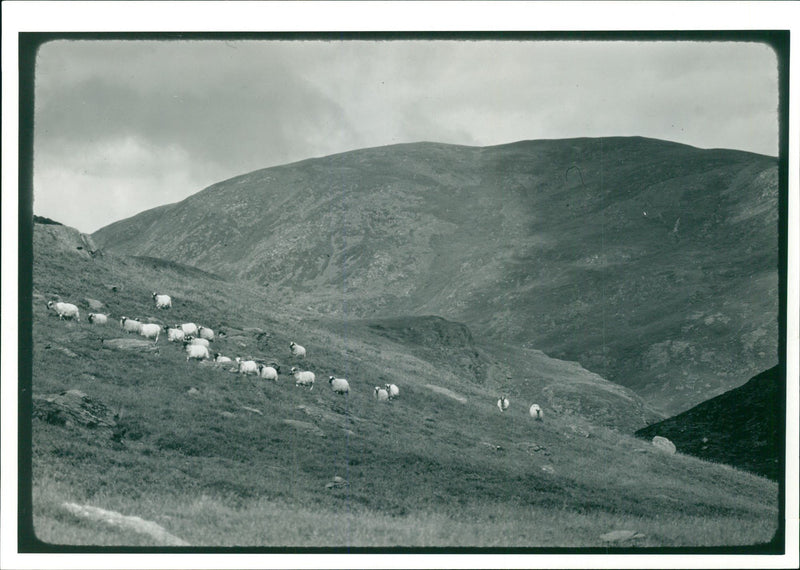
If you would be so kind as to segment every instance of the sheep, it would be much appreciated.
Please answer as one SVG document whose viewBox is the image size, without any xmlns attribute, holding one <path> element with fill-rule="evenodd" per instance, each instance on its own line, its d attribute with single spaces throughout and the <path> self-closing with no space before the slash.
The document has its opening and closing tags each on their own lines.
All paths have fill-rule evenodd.
<svg viewBox="0 0 800 570">
<path fill-rule="evenodd" d="M 290 342 L 290 348 L 292 355 L 297 358 L 305 358 L 306 354 L 306 350 L 303 346 L 299 345 L 294 342 Z"/>
<path fill-rule="evenodd" d="M 295 377 L 295 386 L 309 386 L 310 389 L 313 389 L 315 378 L 315 373 L 308 371 L 298 371 L 296 367 L 292 367 L 289 373 Z"/>
<path fill-rule="evenodd" d="M 375 386 L 374 391 L 374 397 L 379 401 L 386 401 L 390 398 L 387 390 L 378 386 Z"/>
<path fill-rule="evenodd" d="M 388 392 L 389 399 L 393 399 L 399 395 L 399 388 L 394 384 L 386 384 L 384 389 Z"/>
<path fill-rule="evenodd" d="M 218 352 L 216 352 L 214 356 L 214 361 L 218 363 L 228 363 L 232 362 L 232 359 L 228 357 L 224 356 L 223 356 Z"/>
<path fill-rule="evenodd" d="M 198 337 L 209 341 L 213 341 L 215 336 L 213 329 L 199 325 L 198 330 Z"/>
<path fill-rule="evenodd" d="M 505 395 L 501 395 L 499 399 L 497 401 L 497 406 L 501 412 L 503 412 L 509 408 L 509 400 L 507 396 Z"/>
<path fill-rule="evenodd" d="M 241 358 L 237 357 L 236 362 L 238 365 L 238 373 L 247 375 L 253 373 L 258 375 L 258 365 L 255 361 L 251 360 L 242 361 Z"/>
<path fill-rule="evenodd" d="M 48 301 L 47 306 L 48 308 L 54 308 L 58 315 L 60 320 L 67 318 L 73 318 L 79 322 L 80 322 L 79 310 L 76 305 L 69 303 Z"/>
<path fill-rule="evenodd" d="M 130 319 L 124 315 L 120 320 L 120 326 L 127 334 L 134 333 L 139 333 L 142 327 L 142 323 L 134 319 Z"/>
<path fill-rule="evenodd" d="M 347 380 L 342 378 L 336 378 L 333 376 L 329 376 L 329 383 L 334 391 L 338 394 L 349 394 L 349 384 Z"/>
<path fill-rule="evenodd" d="M 200 360 L 205 359 L 210 359 L 209 351 L 208 348 L 200 345 L 194 345 L 190 344 L 185 346 L 185 349 L 187 353 L 187 358 L 186 356 L 187 363 L 191 357 L 192 358 Z"/>
<path fill-rule="evenodd" d="M 105 325 L 107 324 L 108 316 L 110 315 L 95 313 L 88 313 L 88 321 L 90 324 Z"/>
<path fill-rule="evenodd" d="M 260 377 L 264 379 L 276 381 L 278 380 L 278 371 L 273 366 L 269 366 L 262 364 L 258 364 L 258 372 Z"/>
<path fill-rule="evenodd" d="M 198 338 L 191 336 L 186 336 L 184 342 L 186 344 L 200 345 L 209 348 L 209 340 L 202 338 Z"/>
<path fill-rule="evenodd" d="M 161 329 L 160 325 L 152 323 L 145 324 L 141 324 L 139 330 L 139 334 L 144 337 L 148 339 L 154 339 L 154 343 L 157 343 Z"/>
<path fill-rule="evenodd" d="M 543 417 L 542 415 L 542 411 L 539 405 L 537 404 L 532 404 L 529 411 L 531 417 L 538 421 L 542 421 Z"/>
<path fill-rule="evenodd" d="M 161 309 L 170 308 L 172 307 L 172 301 L 169 295 L 162 294 L 158 294 L 155 292 L 151 295 L 154 300 L 157 308 Z"/>
<path fill-rule="evenodd" d="M 165 326 L 164 329 L 167 333 L 169 342 L 183 342 L 185 338 L 185 335 L 182 329 L 178 328 L 172 328 Z"/>
<path fill-rule="evenodd" d="M 179 328 L 183 331 L 186 336 L 191 335 L 197 335 L 198 329 L 197 325 L 194 323 L 186 323 L 182 324 L 178 324 L 174 325 L 174 328 Z"/>
</svg>

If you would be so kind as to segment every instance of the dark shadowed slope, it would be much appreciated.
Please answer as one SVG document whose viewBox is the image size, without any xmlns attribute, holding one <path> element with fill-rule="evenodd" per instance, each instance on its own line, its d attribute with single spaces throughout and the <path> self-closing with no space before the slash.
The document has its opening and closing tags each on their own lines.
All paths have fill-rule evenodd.
<svg viewBox="0 0 800 570">
<path fill-rule="evenodd" d="M 658 435 L 671 439 L 680 452 L 690 454 L 706 460 L 728 464 L 777 480 L 780 473 L 780 446 L 782 427 L 782 412 L 780 408 L 782 384 L 778 365 L 750 379 L 746 384 L 700 404 L 678 415 L 637 431 L 636 436 L 648 438 Z"/>
<path fill-rule="evenodd" d="M 267 286 L 284 302 L 322 315 L 363 318 L 433 314 L 464 323 L 480 336 L 541 350 L 549 355 L 577 362 L 606 378 L 633 389 L 666 412 L 675 413 L 723 391 L 774 362 L 777 356 L 777 167 L 775 158 L 728 150 L 703 150 L 674 143 L 634 137 L 533 141 L 483 148 L 424 143 L 366 149 L 257 171 L 218 183 L 179 203 L 145 212 L 97 231 L 94 236 L 102 246 L 121 253 L 160 257 Z"/>
</svg>

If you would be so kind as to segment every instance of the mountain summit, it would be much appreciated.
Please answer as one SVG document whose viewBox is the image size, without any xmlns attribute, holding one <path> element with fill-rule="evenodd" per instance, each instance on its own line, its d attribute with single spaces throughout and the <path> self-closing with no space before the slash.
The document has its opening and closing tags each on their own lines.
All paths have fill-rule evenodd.
<svg viewBox="0 0 800 570">
<path fill-rule="evenodd" d="M 674 414 L 736 386 L 777 362 L 778 322 L 778 175 L 776 158 L 730 150 L 705 150 L 670 142 L 634 137 L 527 141 L 485 148 L 418 143 L 366 149 L 260 170 L 217 183 L 180 202 L 150 210 L 100 229 L 92 236 L 101 247 L 124 254 L 156 257 L 192 265 L 228 278 L 266 285 L 284 302 L 322 316 L 353 318 L 435 315 L 467 324 L 476 335 L 572 360 L 614 382 L 633 389 L 664 413 Z"/>
</svg>

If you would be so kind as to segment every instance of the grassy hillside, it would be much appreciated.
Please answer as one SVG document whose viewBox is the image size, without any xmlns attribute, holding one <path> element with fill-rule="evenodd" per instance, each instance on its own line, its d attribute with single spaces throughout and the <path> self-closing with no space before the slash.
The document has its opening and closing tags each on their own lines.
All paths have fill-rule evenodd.
<svg viewBox="0 0 800 570">
<path fill-rule="evenodd" d="M 288 304 L 268 288 L 208 276 L 178 264 L 155 263 L 109 254 L 91 256 L 71 247 L 75 235 L 50 233 L 37 224 L 34 245 L 33 398 L 76 389 L 115 412 L 116 424 L 110 435 L 100 429 L 38 417 L 32 419 L 33 513 L 37 537 L 52 544 L 154 545 L 150 537 L 80 519 L 63 508 L 65 502 L 94 506 L 153 521 L 191 545 L 353 546 L 609 546 L 600 536 L 614 530 L 634 530 L 644 535 L 621 546 L 750 545 L 770 540 L 777 527 L 777 484 L 754 475 L 682 455 L 668 456 L 602 422 L 646 412 L 634 395 L 573 364 L 550 359 L 540 352 L 489 343 L 462 325 L 435 317 L 368 320 L 322 318 Z M 89 299 L 102 301 L 113 317 L 138 316 L 166 323 L 196 321 L 226 332 L 214 345 L 223 354 L 277 361 L 283 372 L 277 384 L 234 374 L 222 367 L 186 361 L 180 348 L 159 339 L 156 351 L 132 352 L 112 348 L 113 340 L 126 335 L 113 323 L 103 328 L 85 322 Z M 312 391 L 295 387 L 288 376 L 290 339 L 309 349 L 302 366 L 317 372 L 317 384 Z M 83 317 L 80 322 L 60 321 L 45 303 L 56 297 L 79 304 Z M 592 389 L 607 395 L 598 405 L 615 407 L 614 413 L 605 415 L 573 398 Z M 345 375 L 353 388 L 349 397 L 336 396 L 325 383 L 327 375 Z M 371 388 L 390 382 L 400 385 L 399 399 L 376 403 Z M 149 296 L 154 289 L 173 294 L 173 309 L 157 312 Z M 511 391 L 511 408 L 502 415 L 493 404 L 500 389 Z M 546 421 L 534 422 L 526 412 L 533 400 L 543 404 Z M 340 476 L 347 484 L 328 485 Z"/>
<path fill-rule="evenodd" d="M 782 419 L 780 415 L 781 394 L 784 389 L 777 366 L 757 375 L 740 387 L 725 393 L 680 414 L 637 431 L 636 436 L 648 438 L 658 435 L 669 438 L 680 451 L 706 460 L 725 463 L 777 480 L 781 471 L 780 445 L 782 428 Z"/>
<path fill-rule="evenodd" d="M 369 318 L 435 314 L 464 324 L 499 342 L 514 342 L 581 365 L 611 381 L 631 388 L 665 413 L 677 413 L 737 385 L 744 379 L 774 364 L 777 353 L 777 167 L 775 158 L 728 150 L 703 150 L 675 143 L 634 137 L 532 141 L 483 148 L 424 143 L 366 149 L 252 172 L 214 185 L 179 203 L 148 211 L 100 230 L 93 235 L 103 247 L 121 253 L 166 258 L 265 286 L 297 308 L 309 308 L 322 316 Z"/>
</svg>

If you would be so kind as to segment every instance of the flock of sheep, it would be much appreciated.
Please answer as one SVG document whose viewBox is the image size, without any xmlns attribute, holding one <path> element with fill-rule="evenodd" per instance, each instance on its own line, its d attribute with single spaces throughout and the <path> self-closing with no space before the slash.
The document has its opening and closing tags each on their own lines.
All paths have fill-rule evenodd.
<svg viewBox="0 0 800 570">
<path fill-rule="evenodd" d="M 216 352 L 211 359 L 210 344 L 216 335 L 213 329 L 191 323 L 176 324 L 171 327 L 152 323 L 145 323 L 123 316 L 120 320 L 120 327 L 127 333 L 136 333 L 157 343 L 162 329 L 166 332 L 169 342 L 182 342 L 185 348 L 187 363 L 190 359 L 201 360 L 212 360 L 217 363 L 236 363 L 236 371 L 244 375 L 255 374 L 264 379 L 277 382 L 281 367 L 273 363 L 267 364 L 248 359 L 243 361 L 239 356 L 233 359 Z M 49 301 L 47 307 L 55 310 L 60 319 L 69 318 L 80 321 L 79 309 L 75 304 Z M 312 371 L 300 370 L 293 366 L 290 371 L 295 380 L 295 385 L 314 389 L 315 375 Z M 374 398 L 379 401 L 386 401 L 399 396 L 399 388 L 394 384 L 386 384 L 383 388 L 379 386 L 374 387 Z M 346 379 L 329 376 L 329 384 L 336 394 L 349 395 L 350 387 Z M 167 309 L 173 307 L 170 295 L 154 293 L 152 295 L 156 308 Z M 107 325 L 109 315 L 89 312 L 88 319 L 91 324 Z M 297 359 L 306 357 L 306 348 L 292 341 L 289 346 L 292 356 Z M 541 407 L 537 404 L 532 404 L 529 409 L 529 415 L 539 422 L 543 419 Z M 497 399 L 497 406 L 501 412 L 505 412 L 510 404 L 508 396 L 504 394 Z"/>
<path fill-rule="evenodd" d="M 193 323 L 176 324 L 172 326 L 164 326 L 153 323 L 145 323 L 123 316 L 119 320 L 121 329 L 129 334 L 133 333 L 157 343 L 162 331 L 166 331 L 168 342 L 181 342 L 184 346 L 187 362 L 191 359 L 200 360 L 210 360 L 216 363 L 235 363 L 237 372 L 244 375 L 255 374 L 263 379 L 277 381 L 281 368 L 273 363 L 267 364 L 250 359 L 244 361 L 239 357 L 232 359 L 217 352 L 211 357 L 210 344 L 216 336 L 213 329 Z M 47 305 L 49 309 L 55 310 L 60 319 L 73 319 L 80 322 L 80 313 L 78 307 L 71 303 L 49 301 Z M 304 386 L 312 390 L 315 382 L 315 376 L 313 372 L 292 367 L 289 373 L 294 377 L 296 386 Z M 379 386 L 374 387 L 374 398 L 380 401 L 385 401 L 399 396 L 399 388 L 394 384 L 386 384 L 383 388 Z M 333 391 L 338 394 L 347 395 L 350 391 L 349 383 L 346 379 L 329 376 L 329 383 Z M 169 309 L 173 306 L 169 295 L 155 293 L 151 294 L 157 309 Z M 89 313 L 88 320 L 91 325 L 107 325 L 110 315 L 99 313 Z M 306 357 L 306 348 L 292 341 L 289 346 L 292 356 L 297 359 Z"/>
</svg>

